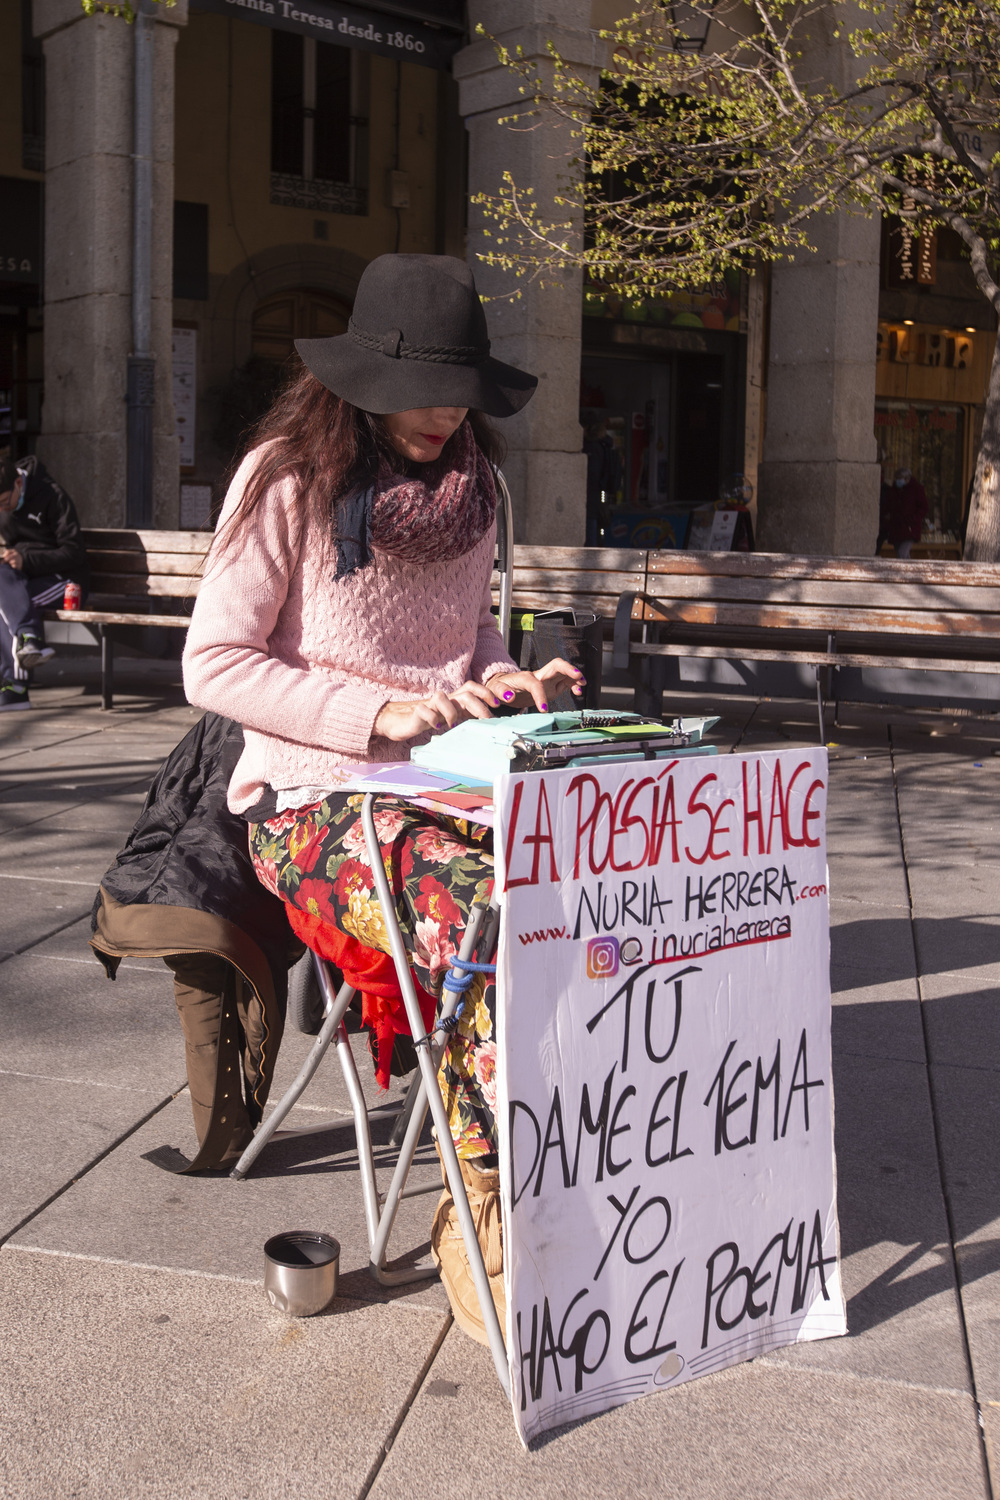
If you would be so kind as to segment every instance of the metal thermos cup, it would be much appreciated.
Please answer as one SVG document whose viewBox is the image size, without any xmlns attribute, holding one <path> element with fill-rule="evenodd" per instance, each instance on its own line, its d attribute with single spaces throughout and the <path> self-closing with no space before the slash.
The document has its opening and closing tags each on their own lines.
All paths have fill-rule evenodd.
<svg viewBox="0 0 1000 1500">
<path fill-rule="evenodd" d="M 66 610 L 79 610 L 81 607 L 82 595 L 82 589 L 80 584 L 72 581 L 67 583 L 64 594 L 63 607 Z"/>
<path fill-rule="evenodd" d="M 265 1268 L 264 1288 L 273 1307 L 293 1317 L 311 1316 L 325 1309 L 336 1294 L 339 1274 L 340 1245 L 331 1235 L 312 1231 L 290 1231 L 272 1237 L 264 1244 Z"/>
</svg>

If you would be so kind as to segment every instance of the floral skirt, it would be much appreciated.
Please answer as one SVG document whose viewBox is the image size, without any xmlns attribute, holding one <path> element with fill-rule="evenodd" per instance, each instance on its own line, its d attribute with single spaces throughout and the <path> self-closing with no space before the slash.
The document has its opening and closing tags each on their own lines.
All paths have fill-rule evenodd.
<svg viewBox="0 0 1000 1500">
<path fill-rule="evenodd" d="M 389 796 L 380 796 L 374 805 L 374 821 L 402 936 L 416 977 L 424 989 L 439 995 L 443 977 L 461 942 L 471 905 L 489 901 L 493 883 L 492 829 L 404 804 Z M 347 933 L 366 946 L 390 953 L 390 947 L 367 855 L 361 817 L 363 794 L 333 794 L 320 802 L 250 825 L 250 851 L 258 877 L 267 888 L 291 905 Z M 438 1073 L 457 1153 L 468 1160 L 496 1154 L 495 1100 L 495 986 L 491 977 L 477 974 L 466 996 L 461 1019 L 446 1048 Z"/>
</svg>

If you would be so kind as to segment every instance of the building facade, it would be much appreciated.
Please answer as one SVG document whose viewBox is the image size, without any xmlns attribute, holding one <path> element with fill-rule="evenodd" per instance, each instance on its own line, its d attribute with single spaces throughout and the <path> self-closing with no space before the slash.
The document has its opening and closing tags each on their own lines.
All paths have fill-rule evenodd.
<svg viewBox="0 0 1000 1500">
<path fill-rule="evenodd" d="M 305 10 L 286 0 L 180 0 L 170 8 L 143 0 L 151 12 L 152 248 L 148 289 L 151 517 L 157 527 L 209 525 L 245 431 L 285 378 L 294 338 L 343 332 L 361 271 L 375 255 L 399 250 L 467 255 L 487 298 L 495 353 L 540 375 L 537 397 L 504 427 L 518 538 L 542 544 L 682 545 L 695 508 L 748 481 L 754 493 L 758 544 L 772 550 L 864 555 L 874 548 L 882 471 L 906 462 L 928 487 L 934 543 L 946 548 L 961 526 L 996 323 L 951 236 L 911 243 L 874 220 L 833 216 L 817 226 L 817 252 L 756 278 L 733 277 L 701 292 L 624 303 L 568 274 L 559 285 L 521 287 L 477 258 L 489 244 L 475 196 L 496 190 L 506 170 L 544 201 L 573 169 L 565 142 L 551 126 L 517 129 L 526 102 L 481 27 L 529 57 L 544 58 L 550 41 L 583 69 L 602 61 L 594 30 L 613 18 L 614 0 L 387 0 L 361 7 L 318 0 Z M 112 16 L 85 17 L 77 0 L 8 0 L 0 23 L 0 447 L 38 452 L 75 497 L 89 525 L 121 526 L 136 519 L 128 481 L 130 361 L 135 349 L 137 29 Z M 839 63 L 834 42 L 816 60 L 834 77 Z"/>
</svg>

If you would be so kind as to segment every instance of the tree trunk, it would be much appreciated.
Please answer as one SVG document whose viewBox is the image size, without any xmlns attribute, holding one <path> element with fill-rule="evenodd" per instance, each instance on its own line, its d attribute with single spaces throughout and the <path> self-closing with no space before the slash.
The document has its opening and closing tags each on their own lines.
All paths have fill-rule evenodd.
<svg viewBox="0 0 1000 1500">
<path fill-rule="evenodd" d="M 985 407 L 983 427 L 970 505 L 964 552 L 965 560 L 984 562 L 1000 562 L 1000 337 L 998 337 L 994 352 Z"/>
</svg>

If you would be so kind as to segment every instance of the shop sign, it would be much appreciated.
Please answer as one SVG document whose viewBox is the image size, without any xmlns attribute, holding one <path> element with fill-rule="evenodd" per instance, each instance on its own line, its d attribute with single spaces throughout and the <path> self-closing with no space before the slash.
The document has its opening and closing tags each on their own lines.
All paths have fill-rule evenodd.
<svg viewBox="0 0 1000 1500">
<path fill-rule="evenodd" d="M 448 69 L 453 55 L 464 42 L 457 33 L 432 28 L 410 19 L 355 6 L 328 3 L 324 0 L 192 0 L 192 9 L 233 16 L 275 29 L 282 29 L 313 38 L 439 69 Z"/>
<path fill-rule="evenodd" d="M 673 1387 L 784 1345 L 843 1334 L 847 1328 L 838 1257 L 830 1045 L 829 918 L 825 840 L 827 753 L 818 748 L 509 775 L 498 782 L 496 846 L 503 903 L 495 1086 L 501 1141 L 507 1345 L 514 1419 L 525 1443 L 545 1430 Z"/>
<path fill-rule="evenodd" d="M 0 281 L 36 285 L 41 282 L 42 240 L 42 184 L 30 179 L 0 177 Z"/>
<path fill-rule="evenodd" d="M 956 433 L 958 426 L 958 412 L 956 408 L 944 408 L 922 409 L 912 406 L 904 408 L 895 407 L 885 408 L 876 408 L 874 425 L 876 430 L 885 429 L 900 429 L 911 431 Z"/>
</svg>

